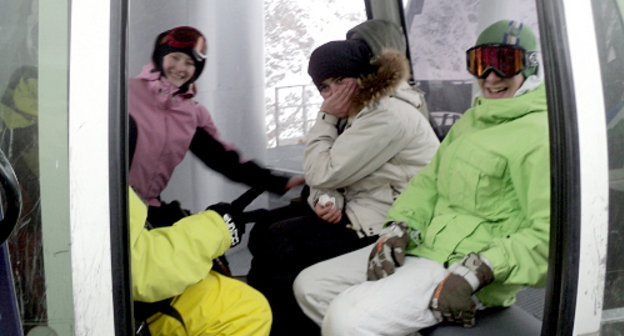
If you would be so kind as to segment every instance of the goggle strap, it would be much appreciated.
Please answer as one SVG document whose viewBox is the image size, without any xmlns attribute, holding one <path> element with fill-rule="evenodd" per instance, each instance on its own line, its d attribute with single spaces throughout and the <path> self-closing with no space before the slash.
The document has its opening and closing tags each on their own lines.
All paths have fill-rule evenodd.
<svg viewBox="0 0 624 336">
<path fill-rule="evenodd" d="M 493 66 L 489 66 L 482 72 L 481 76 L 476 76 L 479 78 L 485 79 L 489 75 L 490 71 L 492 71 L 496 73 L 498 77 L 503 78 L 508 78 L 512 77 L 516 75 L 524 70 L 524 68 L 517 72 L 511 75 L 508 75 L 508 76 L 504 74 L 497 68 Z"/>
<path fill-rule="evenodd" d="M 197 61 L 202 61 L 206 59 L 207 57 L 206 55 L 202 53 L 198 50 L 197 49 L 193 49 L 193 54 L 194 56 Z"/>
<path fill-rule="evenodd" d="M 538 61 L 538 55 L 536 51 L 525 51 L 525 67 L 529 67 L 538 66 L 539 62 Z"/>
</svg>

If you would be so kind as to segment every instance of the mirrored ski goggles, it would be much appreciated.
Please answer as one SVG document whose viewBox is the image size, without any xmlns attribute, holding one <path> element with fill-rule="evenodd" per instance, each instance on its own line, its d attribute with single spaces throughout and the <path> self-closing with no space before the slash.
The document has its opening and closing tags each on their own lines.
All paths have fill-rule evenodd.
<svg viewBox="0 0 624 336">
<path fill-rule="evenodd" d="M 193 54 L 197 61 L 201 61 L 206 59 L 206 41 L 203 35 L 197 30 L 191 27 L 184 26 L 171 29 L 161 42 L 161 44 L 165 44 L 175 48 L 190 48 L 193 50 Z"/>
<path fill-rule="evenodd" d="M 486 78 L 490 71 L 494 71 L 499 77 L 504 78 L 512 77 L 519 73 L 527 67 L 537 66 L 536 52 L 532 51 L 527 51 L 520 47 L 516 47 L 507 45 L 481 45 L 472 48 L 466 51 L 467 67 L 468 71 L 473 75 L 480 78 Z"/>
</svg>

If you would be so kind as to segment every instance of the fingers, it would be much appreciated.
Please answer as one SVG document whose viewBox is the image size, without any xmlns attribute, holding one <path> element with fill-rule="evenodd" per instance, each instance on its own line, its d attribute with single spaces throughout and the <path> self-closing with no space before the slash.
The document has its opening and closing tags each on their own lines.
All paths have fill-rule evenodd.
<svg viewBox="0 0 624 336">
<path fill-rule="evenodd" d="M 371 281 L 375 281 L 386 277 L 394 272 L 394 270 L 389 270 L 383 263 L 379 263 L 379 260 L 374 259 L 369 261 L 369 264 L 367 272 L 367 280 Z"/>
<path fill-rule="evenodd" d="M 404 264 L 406 255 L 405 253 L 405 249 L 401 247 L 396 247 L 392 249 L 392 258 L 394 262 L 397 266 L 401 266 Z"/>
<path fill-rule="evenodd" d="M 445 321 L 455 324 L 461 325 L 464 327 L 469 328 L 474 326 L 476 321 L 475 316 L 476 311 L 476 307 L 472 307 L 467 309 L 451 309 L 451 311 L 443 312 L 442 314 Z"/>
<path fill-rule="evenodd" d="M 370 281 L 375 281 L 386 277 L 394 273 L 394 267 L 391 263 L 387 262 L 383 262 L 378 258 L 372 258 L 369 262 L 367 273 L 367 279 Z"/>
<path fill-rule="evenodd" d="M 383 270 L 386 276 L 394 273 L 395 271 L 395 265 L 394 261 L 392 257 L 391 249 L 386 245 L 384 245 L 384 249 L 382 254 L 380 254 L 380 259 Z"/>
<path fill-rule="evenodd" d="M 386 238 L 381 238 L 375 246 L 371 252 L 369 259 L 367 274 L 367 280 L 376 280 L 381 279 L 390 275 L 395 272 L 395 265 L 391 253 L 390 247 L 386 245 Z"/>
<path fill-rule="evenodd" d="M 334 115 L 339 118 L 343 118 L 347 117 L 352 98 L 357 90 L 357 80 L 353 78 L 345 78 L 343 81 L 343 85 L 341 85 L 327 98 L 323 102 L 321 106 L 321 110 L 327 113 Z"/>
<path fill-rule="evenodd" d="M 475 325 L 476 305 L 472 300 L 470 295 L 465 296 L 458 292 L 453 290 L 450 291 L 446 286 L 452 286 L 452 275 L 450 274 L 442 280 L 436 289 L 432 297 L 430 304 L 430 308 L 437 320 L 441 322 L 443 321 L 448 323 L 461 325 L 464 327 L 471 327 Z"/>
<path fill-rule="evenodd" d="M 330 208 L 328 212 L 320 218 L 327 222 L 332 223 L 338 223 L 340 220 L 342 215 L 341 210 L 334 208 Z"/>
<path fill-rule="evenodd" d="M 332 223 L 339 223 L 342 218 L 342 210 L 334 207 L 332 203 L 329 202 L 324 205 L 322 205 L 319 203 L 316 204 L 314 210 L 318 217 L 327 222 Z"/>
<path fill-rule="evenodd" d="M 384 278 L 388 274 L 384 274 L 383 270 L 378 260 L 374 259 L 370 259 L 369 262 L 367 272 L 367 280 L 370 281 L 375 281 Z"/>
<path fill-rule="evenodd" d="M 339 110 L 343 115 L 345 118 L 348 114 L 352 99 L 357 87 L 357 85 L 354 81 L 350 81 L 345 85 L 341 87 L 337 95 L 338 101 Z"/>
<path fill-rule="evenodd" d="M 342 218 L 342 211 L 336 209 L 336 213 L 333 218 L 326 220 L 331 223 L 336 224 L 340 222 Z"/>
<path fill-rule="evenodd" d="M 344 85 L 343 85 L 337 89 L 336 94 L 338 97 L 338 101 L 343 104 L 349 104 L 357 88 L 357 80 L 352 78 L 348 78 L 343 80 Z"/>
<path fill-rule="evenodd" d="M 305 183 L 305 179 L 303 177 L 299 176 L 295 176 L 295 177 L 290 178 L 285 186 L 285 189 L 288 190 L 294 187 L 302 185 Z"/>
<path fill-rule="evenodd" d="M 463 326 L 466 328 L 472 327 L 475 325 L 476 321 L 475 316 L 476 310 L 469 310 L 471 311 L 466 311 L 460 312 L 459 319 L 463 322 Z"/>
</svg>

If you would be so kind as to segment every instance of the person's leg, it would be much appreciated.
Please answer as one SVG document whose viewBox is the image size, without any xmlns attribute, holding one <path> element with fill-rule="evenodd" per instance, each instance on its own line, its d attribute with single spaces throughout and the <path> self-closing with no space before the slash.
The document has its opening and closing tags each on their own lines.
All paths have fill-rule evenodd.
<svg viewBox="0 0 624 336">
<path fill-rule="evenodd" d="M 252 267 L 246 280 L 249 284 L 263 293 L 271 304 L 274 320 L 272 331 L 272 336 L 283 335 L 291 335 L 295 332 L 299 335 L 318 335 L 318 328 L 301 311 L 296 303 L 292 289 L 293 282 L 298 273 L 304 268 L 319 261 L 327 259 L 350 251 L 360 246 L 367 239 L 360 239 L 354 231 L 346 228 L 342 225 L 327 223 L 312 214 L 272 224 L 266 231 L 263 243 L 264 247 L 261 251 L 257 251 L 252 261 Z"/>
<path fill-rule="evenodd" d="M 204 280 L 190 287 L 182 294 L 174 299 L 173 306 L 183 318 L 188 334 L 187 334 L 179 321 L 167 315 L 158 314 L 148 320 L 150 332 L 154 336 L 161 335 L 237 335 L 246 336 L 269 335 L 272 317 L 269 305 L 265 298 L 259 292 L 242 282 L 211 271 Z"/>
<path fill-rule="evenodd" d="M 366 281 L 345 290 L 332 301 L 323 320 L 322 329 L 322 335 L 326 336 L 337 335 L 343 336 L 388 335 L 406 335 L 438 323 L 435 317 L 429 308 L 430 300 L 437 285 L 441 282 L 448 272 L 441 264 L 424 258 L 414 257 L 407 257 L 404 265 L 395 269 L 395 273 L 385 278 L 375 281 Z M 364 263 L 361 268 L 366 268 Z"/>
<path fill-rule="evenodd" d="M 291 202 L 289 205 L 267 211 L 256 219 L 249 233 L 248 248 L 252 255 L 261 255 L 265 247 L 267 231 L 271 224 L 292 218 L 300 217 L 309 214 L 309 211 L 306 209 L 307 205 L 300 202 Z"/>
<path fill-rule="evenodd" d="M 366 281 L 366 273 L 369 254 L 374 245 L 372 244 L 349 253 L 315 264 L 301 271 L 295 280 L 293 286 L 294 294 L 298 304 L 304 313 L 311 319 L 320 326 L 330 304 L 341 292 L 352 286 Z"/>
</svg>

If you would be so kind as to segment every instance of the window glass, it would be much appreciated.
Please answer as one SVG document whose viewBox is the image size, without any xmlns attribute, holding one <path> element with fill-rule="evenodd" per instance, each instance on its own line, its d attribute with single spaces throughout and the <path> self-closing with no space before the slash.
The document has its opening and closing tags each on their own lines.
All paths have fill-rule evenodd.
<svg viewBox="0 0 624 336">
<path fill-rule="evenodd" d="M 38 0 L 22 1 L 9 1 L 2 2 L 0 13 L 3 33 L 0 37 L 0 46 L 4 53 L 0 61 L 0 148 L 4 153 L 15 171 L 19 182 L 23 200 L 21 216 L 8 241 L 9 250 L 18 308 L 25 331 L 46 322 L 47 316 L 43 263 L 39 174 L 38 113 Z"/>
<path fill-rule="evenodd" d="M 624 1 L 618 0 L 608 0 L 606 1 L 593 1 L 594 21 L 596 25 L 596 31 L 603 86 L 604 101 L 608 132 L 609 178 L 610 182 L 609 199 L 609 229 L 607 263 L 603 313 L 602 317 L 603 321 L 601 335 L 619 335 L 624 328 L 624 209 L 622 205 L 624 201 L 624 28 L 622 22 L 622 13 Z"/>
<path fill-rule="evenodd" d="M 265 31 L 265 114 L 268 148 L 302 143 L 304 136 L 312 125 L 322 101 L 318 92 L 307 73 L 308 58 L 315 48 L 329 41 L 345 39 L 347 30 L 366 19 L 365 5 L 363 0 L 315 0 L 305 1 L 283 0 L 264 0 Z"/>
<path fill-rule="evenodd" d="M 66 335 L 73 334 L 73 313 L 69 243 L 67 156 L 67 84 L 68 2 L 62 1 L 48 4 L 33 0 L 3 0 L 0 4 L 0 86 L 0 149 L 8 159 L 17 176 L 22 196 L 22 210 L 16 226 L 9 237 L 7 244 L 12 277 L 0 272 L 0 286 L 11 282 L 16 300 L 10 301 L 0 296 L 0 303 L 3 307 L 0 325 L 0 334 L 8 334 L 4 328 L 21 328 L 26 335 L 42 334 L 51 335 L 53 329 L 58 334 Z M 12 323 L 4 317 L 16 312 L 20 322 Z"/>
<path fill-rule="evenodd" d="M 535 34 L 539 34 L 534 0 L 501 1 L 483 0 L 468 0 L 464 1 L 444 0 L 431 1 L 423 0 L 410 0 L 405 9 L 405 18 L 406 30 L 410 48 L 410 55 L 415 83 L 424 92 L 431 119 L 446 132 L 451 125 L 471 106 L 473 96 L 478 92 L 473 78 L 466 70 L 465 51 L 473 46 L 479 32 L 488 25 L 500 19 L 511 19 L 520 21 L 528 25 Z"/>
</svg>

